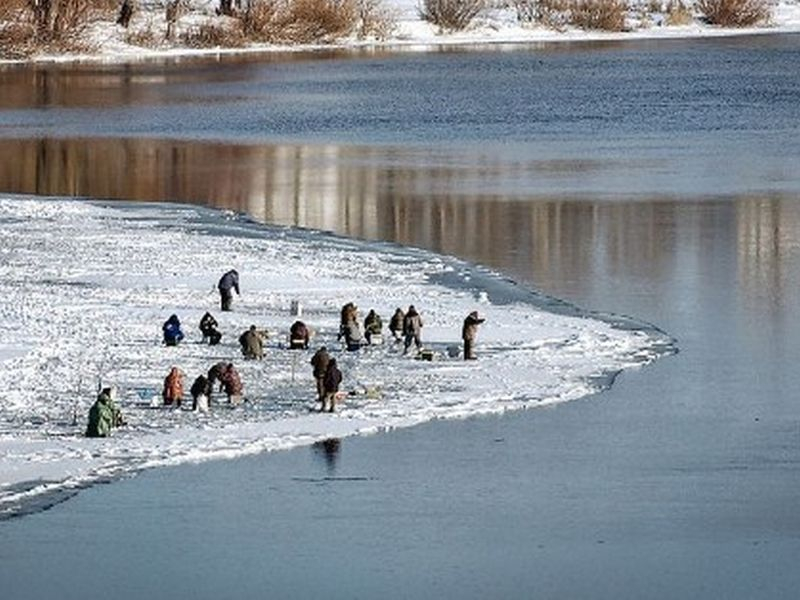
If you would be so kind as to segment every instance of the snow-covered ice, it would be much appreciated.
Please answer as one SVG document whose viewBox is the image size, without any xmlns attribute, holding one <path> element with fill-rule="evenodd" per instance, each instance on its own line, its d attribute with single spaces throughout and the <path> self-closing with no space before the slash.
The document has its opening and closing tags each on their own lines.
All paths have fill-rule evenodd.
<svg viewBox="0 0 800 600">
<path fill-rule="evenodd" d="M 376 432 L 442 418 L 459 418 L 574 400 L 600 389 L 621 369 L 643 365 L 671 350 L 671 340 L 653 328 L 612 325 L 611 321 L 568 310 L 550 312 L 537 305 L 535 294 L 482 269 L 422 250 L 348 240 L 317 231 L 265 227 L 238 215 L 190 206 L 110 203 L 8 196 L 0 199 L 0 363 L 0 518 L 45 505 L 84 486 L 151 467 L 293 447 L 329 438 Z M 396 307 L 415 304 L 423 317 L 423 344 L 437 353 L 434 361 L 413 360 L 392 343 L 354 353 L 343 352 L 336 340 L 340 307 L 349 300 L 357 303 L 361 317 L 372 307 L 387 321 Z M 186 393 L 195 377 L 220 360 L 233 360 L 242 375 L 247 403 L 232 410 L 216 395 L 208 415 L 178 409 L 150 407 L 172 365 L 184 371 Z M 313 350 L 323 344 L 334 351 L 344 375 L 343 389 L 351 393 L 335 415 L 314 413 L 314 385 L 309 362 Z M 99 384 L 118 386 L 126 424 L 107 439 L 84 439 L 86 416 Z M 451 345 L 459 345 L 462 319 L 475 308 L 487 319 L 478 334 L 478 361 L 468 362 L 447 355 Z M 315 333 L 309 352 L 285 349 L 292 300 L 301 302 L 304 319 Z M 253 323 L 271 333 L 264 361 L 244 361 L 236 338 Z M 230 267 L 240 271 L 242 291 L 230 313 L 218 312 L 217 280 Z M 176 348 L 161 345 L 161 325 L 172 312 L 180 316 L 188 339 Z M 219 346 L 202 345 L 197 324 L 207 309 L 218 318 L 224 337 Z"/>
</svg>

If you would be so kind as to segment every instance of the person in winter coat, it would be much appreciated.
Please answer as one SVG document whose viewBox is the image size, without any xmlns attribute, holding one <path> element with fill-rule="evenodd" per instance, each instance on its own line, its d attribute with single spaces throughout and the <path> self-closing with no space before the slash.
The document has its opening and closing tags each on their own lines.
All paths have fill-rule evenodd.
<svg viewBox="0 0 800 600">
<path fill-rule="evenodd" d="M 405 315 L 402 309 L 398 307 L 395 312 L 391 318 L 389 325 L 389 329 L 396 341 L 399 341 L 401 338 L 403 330 L 403 326 Z"/>
<path fill-rule="evenodd" d="M 209 345 L 215 345 L 220 342 L 222 335 L 218 330 L 218 321 L 208 312 L 206 312 L 201 319 L 199 327 L 203 336 L 203 342 L 208 341 Z"/>
<path fill-rule="evenodd" d="M 240 295 L 239 280 L 239 273 L 234 269 L 225 273 L 218 282 L 218 288 L 220 295 L 222 311 L 230 311 L 232 306 L 233 296 L 232 290 L 235 290 L 237 295 Z"/>
<path fill-rule="evenodd" d="M 374 310 L 370 310 L 364 322 L 365 337 L 368 344 L 372 344 L 373 336 L 381 336 L 382 332 L 382 319 Z"/>
<path fill-rule="evenodd" d="M 345 340 L 347 351 L 355 351 L 359 350 L 362 344 L 362 336 L 360 327 L 357 321 L 351 318 L 342 328 L 342 334 Z"/>
<path fill-rule="evenodd" d="M 464 360 L 472 360 L 476 359 L 474 352 L 474 346 L 477 335 L 478 326 L 486 321 L 485 319 L 479 318 L 477 311 L 473 311 L 464 320 L 462 331 L 462 338 L 464 345 Z"/>
<path fill-rule="evenodd" d="M 409 347 L 414 343 L 418 351 L 422 349 L 421 338 L 421 330 L 423 323 L 419 314 L 413 305 L 410 305 L 408 310 L 405 315 L 403 322 L 404 348 L 404 355 L 408 352 Z"/>
<path fill-rule="evenodd" d="M 183 340 L 184 335 L 181 329 L 181 324 L 179 318 L 173 313 L 162 326 L 163 338 L 164 343 L 168 346 L 175 346 Z"/>
<path fill-rule="evenodd" d="M 208 385 L 208 394 L 210 399 L 213 392 L 213 388 L 216 382 L 220 382 L 220 392 L 223 388 L 222 377 L 229 363 L 225 362 L 218 362 L 210 368 L 207 375 Z"/>
<path fill-rule="evenodd" d="M 237 371 L 232 363 L 229 362 L 222 375 L 221 381 L 229 403 L 235 406 L 241 403 L 243 387 L 239 375 Z"/>
<path fill-rule="evenodd" d="M 239 338 L 239 343 L 240 343 L 243 356 L 248 359 L 257 359 L 259 360 L 263 358 L 263 341 L 261 336 L 257 330 L 255 325 L 251 325 L 248 331 L 244 332 Z"/>
<path fill-rule="evenodd" d="M 190 389 L 190 393 L 193 399 L 192 410 L 199 410 L 204 413 L 208 410 L 209 400 L 211 393 L 209 382 L 206 376 L 200 375 L 194 381 Z"/>
<path fill-rule="evenodd" d="M 315 353 L 310 362 L 313 367 L 313 374 L 316 381 L 317 398 L 324 408 L 325 393 L 324 382 L 325 375 L 331 358 L 325 346 L 321 346 Z"/>
<path fill-rule="evenodd" d="M 309 344 L 310 334 L 308 327 L 303 322 L 298 320 L 293 323 L 290 329 L 290 349 L 307 349 Z"/>
<path fill-rule="evenodd" d="M 341 372 L 338 368 L 335 359 L 331 358 L 328 365 L 324 378 L 324 390 L 325 394 L 323 402 L 322 411 L 334 412 L 336 397 L 342 380 L 342 376 Z"/>
<path fill-rule="evenodd" d="M 176 367 L 172 367 L 164 381 L 164 385 L 162 395 L 165 405 L 173 405 L 180 408 L 183 397 L 183 373 Z"/>
<path fill-rule="evenodd" d="M 115 405 L 116 390 L 113 388 L 104 388 L 98 396 L 96 401 L 91 407 L 89 412 L 87 429 L 85 433 L 86 437 L 109 437 L 113 428 L 124 424 L 120 409 Z"/>
</svg>

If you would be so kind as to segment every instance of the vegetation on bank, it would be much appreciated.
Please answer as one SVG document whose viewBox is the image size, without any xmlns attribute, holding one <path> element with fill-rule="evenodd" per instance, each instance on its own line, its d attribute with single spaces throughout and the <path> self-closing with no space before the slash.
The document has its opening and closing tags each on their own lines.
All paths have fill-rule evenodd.
<svg viewBox="0 0 800 600">
<path fill-rule="evenodd" d="M 198 48 L 241 47 L 253 44 L 319 44 L 351 39 L 384 41 L 396 32 L 396 15 L 380 0 L 0 0 L 0 58 L 25 58 L 40 53 L 90 53 L 97 50 L 103 39 L 115 35 L 125 44 L 151 49 L 183 47 Z M 513 15 L 518 23 L 527 27 L 542 27 L 561 31 L 571 28 L 606 31 L 626 31 L 661 25 L 686 25 L 696 22 L 725 27 L 744 27 L 768 22 L 771 14 L 770 0 L 418 0 L 418 17 L 434 26 L 439 33 L 459 32 L 482 26 L 486 16 L 503 11 Z"/>
</svg>

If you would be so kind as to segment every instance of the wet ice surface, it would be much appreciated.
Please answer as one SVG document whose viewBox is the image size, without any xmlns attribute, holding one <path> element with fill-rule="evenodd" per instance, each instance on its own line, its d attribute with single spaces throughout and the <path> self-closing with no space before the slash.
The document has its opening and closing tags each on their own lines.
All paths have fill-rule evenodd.
<svg viewBox="0 0 800 600">
<path fill-rule="evenodd" d="M 537 295 L 460 261 L 419 250 L 345 240 L 321 232 L 263 227 L 234 214 L 184 206 L 119 204 L 9 197 L 0 200 L 0 361 L 0 517 L 20 514 L 58 502 L 81 487 L 151 467 L 293 447 L 328 438 L 367 433 L 443 418 L 459 418 L 573 400 L 604 387 L 620 369 L 644 365 L 670 349 L 670 339 L 651 328 L 623 327 L 573 311 L 548 312 L 537 305 Z M 348 300 L 357 303 L 361 319 L 371 307 L 388 320 L 395 307 L 415 304 L 423 316 L 423 344 L 436 352 L 437 361 L 419 361 L 403 355 L 394 343 L 347 354 L 337 344 L 339 308 Z M 218 394 L 209 414 L 149 406 L 173 364 L 184 372 L 186 393 L 194 378 L 220 360 L 233 360 L 242 375 L 247 403 L 232 410 Z M 314 413 L 314 386 L 309 363 L 313 349 L 324 344 L 334 352 L 344 376 L 342 389 L 351 393 L 335 415 Z M 103 441 L 81 437 L 98 383 L 120 387 L 120 403 L 128 424 Z M 468 363 L 448 356 L 448 347 L 459 343 L 463 317 L 476 308 L 487 321 L 478 334 L 478 361 Z M 315 332 L 311 351 L 285 350 L 292 300 L 302 302 L 303 318 Z M 252 323 L 271 332 L 264 361 L 243 361 L 236 338 Z M 242 291 L 231 313 L 219 313 L 215 283 L 230 267 L 240 271 Z M 197 323 L 207 309 L 216 315 L 225 337 L 216 348 L 201 344 Z M 161 325 L 172 312 L 180 316 L 188 339 L 179 347 L 161 345 Z"/>
</svg>

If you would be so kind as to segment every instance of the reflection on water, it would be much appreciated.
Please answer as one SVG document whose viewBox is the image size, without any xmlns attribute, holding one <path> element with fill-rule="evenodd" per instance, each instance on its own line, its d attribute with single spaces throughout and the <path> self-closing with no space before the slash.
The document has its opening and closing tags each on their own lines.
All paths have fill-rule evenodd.
<svg viewBox="0 0 800 600">
<path fill-rule="evenodd" d="M 338 461 L 341 442 L 339 438 L 329 438 L 324 440 L 314 443 L 312 447 L 314 452 L 324 459 L 328 473 L 331 475 L 335 474 L 337 459 Z"/>
<path fill-rule="evenodd" d="M 0 140 L 0 189 L 13 192 L 143 200 L 192 202 L 241 212 L 267 223 L 321 229 L 368 240 L 386 240 L 459 256 L 500 270 L 566 298 L 592 299 L 596 287 L 626 276 L 627 294 L 652 295 L 690 304 L 693 286 L 677 288 L 674 282 L 682 273 L 717 281 L 719 290 L 739 289 L 744 303 L 779 308 L 795 297 L 783 259 L 795 252 L 800 233 L 800 207 L 780 197 L 756 196 L 692 202 L 653 198 L 637 201 L 588 201 L 482 193 L 483 187 L 469 182 L 507 178 L 506 170 L 494 174 L 492 165 L 461 163 L 441 149 L 288 145 L 233 145 L 127 139 L 56 140 Z"/>
</svg>

